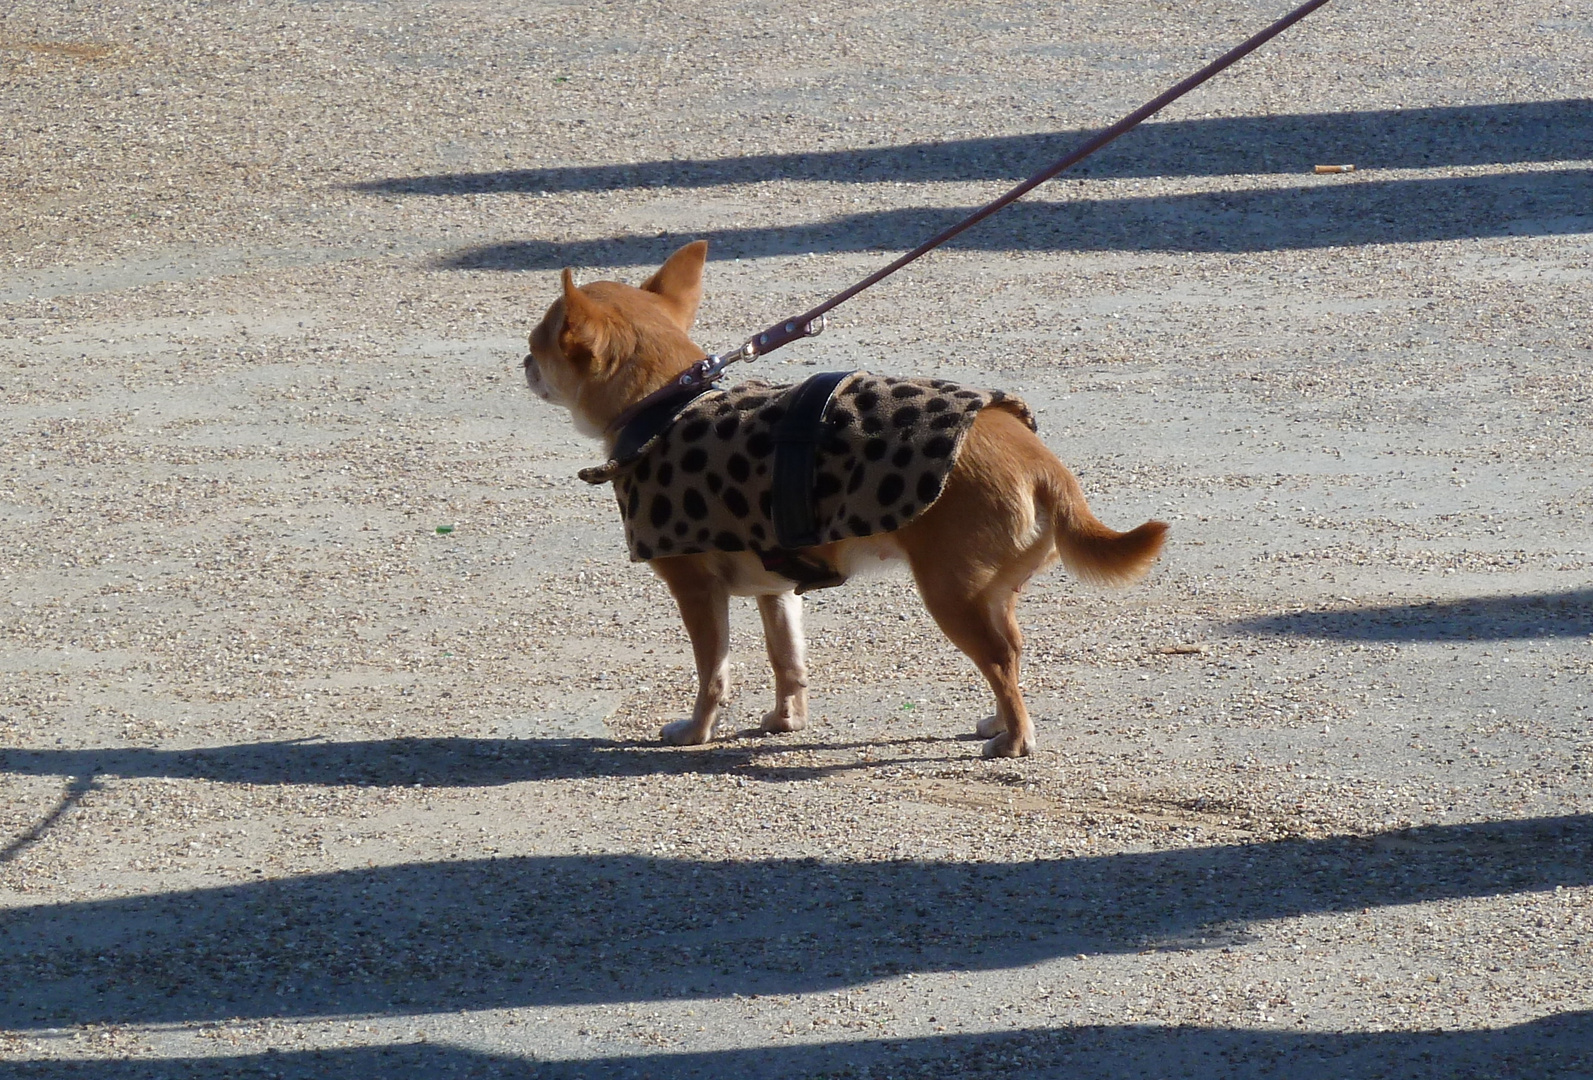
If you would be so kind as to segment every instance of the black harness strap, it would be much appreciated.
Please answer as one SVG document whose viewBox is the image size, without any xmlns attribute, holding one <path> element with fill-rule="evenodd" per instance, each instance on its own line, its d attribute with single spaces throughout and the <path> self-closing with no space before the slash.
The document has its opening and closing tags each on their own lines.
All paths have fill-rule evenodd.
<svg viewBox="0 0 1593 1080">
<path fill-rule="evenodd" d="M 629 419 L 618 435 L 612 456 L 615 460 L 626 464 L 635 457 L 647 443 L 670 427 L 678 416 L 697 398 L 715 388 L 711 382 L 688 386 L 672 387 L 674 393 L 656 399 Z"/>
<path fill-rule="evenodd" d="M 779 547 L 787 551 L 819 545 L 814 502 L 816 456 L 825 412 L 838 385 L 854 373 L 847 370 L 817 374 L 804 381 L 794 391 L 787 411 L 775 428 L 771 517 Z"/>
<path fill-rule="evenodd" d="M 666 386 L 662 392 L 651 395 L 628 413 L 624 425 L 619 429 L 612 454 L 605 464 L 580 470 L 579 477 L 591 485 L 610 482 L 616 473 L 633 462 L 650 442 L 669 428 L 693 401 L 716 388 L 711 382 L 683 383 Z"/>
<path fill-rule="evenodd" d="M 847 577 L 829 565 L 802 552 L 758 552 L 765 569 L 778 574 L 795 583 L 794 592 L 800 595 L 812 590 L 834 587 L 845 583 Z"/>
</svg>

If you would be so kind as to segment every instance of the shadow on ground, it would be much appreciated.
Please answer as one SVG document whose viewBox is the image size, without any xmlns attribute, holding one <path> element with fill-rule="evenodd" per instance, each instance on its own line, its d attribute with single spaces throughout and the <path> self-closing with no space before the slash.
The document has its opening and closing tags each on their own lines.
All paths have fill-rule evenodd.
<svg viewBox="0 0 1593 1080">
<path fill-rule="evenodd" d="M 1315 164 L 1354 163 L 1362 170 L 1588 160 L 1593 157 L 1593 101 L 1582 99 L 1358 112 L 1204 119 L 1147 123 L 1064 175 L 1079 177 L 1196 176 L 1310 171 Z M 631 188 L 696 188 L 786 180 L 850 183 L 1017 180 L 1031 175 L 1096 133 L 1092 129 L 824 152 L 762 155 L 704 160 L 668 160 L 388 178 L 355 185 L 356 190 L 387 194 L 447 196 L 502 192 L 602 191 Z"/>
<path fill-rule="evenodd" d="M 892 1078 L 898 1080 L 944 1080 L 945 1076 L 1015 1078 L 1288 1077 L 1292 1080 L 1345 1080 L 1373 1076 L 1389 1080 L 1453 1080 L 1460 1077 L 1545 1080 L 1588 1076 L 1593 1069 L 1593 1011 L 1563 1013 L 1508 1027 L 1478 1030 L 1359 1033 L 1317 1033 L 1164 1026 L 1071 1026 L 982 1034 L 958 1034 L 901 1039 L 788 1044 L 755 1049 L 595 1057 L 551 1063 L 424 1043 L 193 1059 L 19 1063 L 12 1076 L 53 1080 L 188 1080 L 265 1075 L 291 1080 L 331 1076 L 429 1080 L 438 1077 L 501 1077 L 546 1080 L 685 1080 L 689 1078 Z"/>
<path fill-rule="evenodd" d="M 1289 188 L 1072 201 L 1020 201 L 946 244 L 953 249 L 1015 251 L 1151 251 L 1233 253 L 1452 240 L 1496 236 L 1593 233 L 1593 169 L 1565 169 L 1485 176 L 1379 180 L 1330 178 Z M 573 266 L 653 266 L 687 241 L 707 239 L 712 259 L 753 258 L 818 253 L 898 250 L 956 224 L 974 207 L 902 209 L 855 214 L 818 223 L 702 230 L 562 242 L 527 240 L 472 246 L 438 260 L 440 269 L 545 270 Z"/>
<path fill-rule="evenodd" d="M 1390 642 L 1542 639 L 1593 635 L 1593 587 L 1556 593 L 1508 595 L 1281 614 L 1248 619 L 1231 624 L 1231 628 L 1242 632 L 1318 638 Z"/>
<path fill-rule="evenodd" d="M 52 810 L 42 817 L 37 824 L 0 848 L 0 862 L 10 861 L 28 846 L 42 837 L 67 813 L 77 805 L 88 794 L 98 787 L 93 770 L 70 773 L 66 791 Z"/>
<path fill-rule="evenodd" d="M 403 738 L 338 742 L 295 740 L 176 750 L 144 748 L 36 749 L 0 748 L 0 773 L 72 777 L 79 786 L 88 778 L 110 776 L 191 779 L 228 783 L 393 787 L 404 786 L 479 787 L 577 777 L 688 774 L 730 774 L 770 781 L 803 781 L 841 773 L 879 769 L 881 762 L 852 759 L 830 764 L 783 764 L 782 758 L 814 746 L 762 738 L 720 740 L 699 748 L 675 748 L 656 741 L 637 742 L 557 738 Z M 824 743 L 827 756 L 841 756 L 856 748 L 908 748 L 890 759 L 891 766 L 968 760 L 971 753 L 964 740 L 922 736 L 851 743 Z"/>
<path fill-rule="evenodd" d="M 1214 948 L 1245 940 L 1253 923 L 1318 913 L 1585 886 L 1593 882 L 1593 817 L 1581 815 L 1414 829 L 1372 838 L 1344 837 L 1001 863 L 905 861 L 843 864 L 804 859 L 710 861 L 623 854 L 490 858 L 373 867 L 128 898 L 12 906 L 0 913 L 0 1029 L 29 1030 L 98 1023 L 184 1023 L 243 1018 L 388 1014 L 828 991 L 906 972 L 1009 969 L 1081 955 Z"/>
</svg>

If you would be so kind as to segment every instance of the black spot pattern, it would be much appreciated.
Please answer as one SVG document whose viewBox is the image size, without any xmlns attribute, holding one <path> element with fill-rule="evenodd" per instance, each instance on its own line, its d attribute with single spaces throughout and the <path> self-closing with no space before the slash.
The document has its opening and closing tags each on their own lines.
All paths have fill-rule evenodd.
<svg viewBox="0 0 1593 1080">
<path fill-rule="evenodd" d="M 705 551 L 772 550 L 778 543 L 772 520 L 775 494 L 771 488 L 775 427 L 787 413 L 790 388 L 753 382 L 708 394 L 689 405 L 672 427 L 644 449 L 634 462 L 609 468 L 624 521 L 632 557 L 638 560 Z M 907 380 L 858 374 L 842 382 L 823 421 L 815 453 L 812 501 L 820 538 L 833 541 L 893 531 L 907 524 L 939 499 L 967 431 L 981 408 L 998 407 L 1035 426 L 1026 405 L 1007 394 L 975 390 L 941 380 Z"/>
<path fill-rule="evenodd" d="M 708 505 L 701 492 L 694 488 L 687 488 L 682 497 L 682 509 L 692 520 L 699 521 L 706 519 L 708 512 Z M 920 490 L 924 489 L 921 482 Z"/>
<path fill-rule="evenodd" d="M 673 516 L 673 505 L 668 496 L 660 492 L 653 496 L 649 511 L 649 519 L 655 528 L 662 528 L 669 523 Z"/>
</svg>

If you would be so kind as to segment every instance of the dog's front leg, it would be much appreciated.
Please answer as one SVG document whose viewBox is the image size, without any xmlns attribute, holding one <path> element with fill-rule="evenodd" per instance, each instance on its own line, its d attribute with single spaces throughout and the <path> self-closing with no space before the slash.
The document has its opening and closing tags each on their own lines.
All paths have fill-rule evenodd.
<svg viewBox="0 0 1593 1080">
<path fill-rule="evenodd" d="M 729 628 L 728 591 L 723 581 L 689 556 L 658 561 L 652 564 L 668 586 L 677 603 L 692 646 L 698 677 L 698 692 L 692 718 L 666 724 L 660 732 L 663 741 L 676 745 L 696 745 L 706 742 L 712 737 L 721 705 L 729 690 Z"/>
<path fill-rule="evenodd" d="M 806 726 L 808 703 L 801 597 L 791 591 L 774 595 L 760 595 L 757 600 L 765 636 L 766 647 L 775 680 L 776 706 L 764 716 L 760 730 L 769 733 L 781 733 L 799 730 Z"/>
</svg>

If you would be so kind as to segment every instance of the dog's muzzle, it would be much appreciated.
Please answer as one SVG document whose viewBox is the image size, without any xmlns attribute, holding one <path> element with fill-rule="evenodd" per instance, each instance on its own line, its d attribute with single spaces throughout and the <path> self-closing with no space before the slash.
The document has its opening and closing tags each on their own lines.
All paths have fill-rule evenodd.
<svg viewBox="0 0 1593 1080">
<path fill-rule="evenodd" d="M 524 359 L 523 364 L 526 382 L 531 391 L 539 398 L 545 401 L 552 401 L 552 395 L 543 380 L 540 368 L 535 362 L 534 355 L 528 353 Z"/>
</svg>

